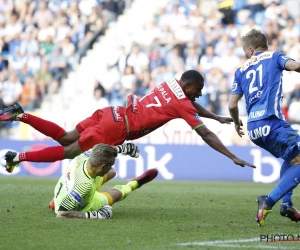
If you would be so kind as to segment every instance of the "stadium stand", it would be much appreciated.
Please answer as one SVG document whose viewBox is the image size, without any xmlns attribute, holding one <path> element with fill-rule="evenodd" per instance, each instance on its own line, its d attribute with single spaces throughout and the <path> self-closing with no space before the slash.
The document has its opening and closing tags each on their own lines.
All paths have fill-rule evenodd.
<svg viewBox="0 0 300 250">
<path fill-rule="evenodd" d="M 120 1 L 115 0 L 55 1 L 0 0 L 0 84 L 2 98 L 0 105 L 5 106 L 21 97 L 9 95 L 5 87 L 11 70 L 18 73 L 19 81 L 9 86 L 27 86 L 25 101 L 28 105 L 27 110 L 41 109 L 44 113 L 60 110 L 84 112 L 85 108 L 82 103 L 88 104 L 93 98 L 93 109 L 107 105 L 125 105 L 126 94 L 133 93 L 139 96 L 145 94 L 155 85 L 175 75 L 177 77 L 186 69 L 198 69 L 205 77 L 205 86 L 202 97 L 197 100 L 203 106 L 220 115 L 228 115 L 227 105 L 234 71 L 245 59 L 240 44 L 240 39 L 250 28 L 259 28 L 268 35 L 270 50 L 281 50 L 296 60 L 300 60 L 300 8 L 298 0 L 200 0 L 166 0 L 154 1 L 148 0 Z M 284 85 L 284 109 L 287 119 L 294 119 L 288 107 L 294 103 L 300 103 L 300 74 L 290 74 L 286 72 L 283 76 L 283 81 L 290 83 Z M 31 79 L 25 84 L 27 76 Z"/>
</svg>

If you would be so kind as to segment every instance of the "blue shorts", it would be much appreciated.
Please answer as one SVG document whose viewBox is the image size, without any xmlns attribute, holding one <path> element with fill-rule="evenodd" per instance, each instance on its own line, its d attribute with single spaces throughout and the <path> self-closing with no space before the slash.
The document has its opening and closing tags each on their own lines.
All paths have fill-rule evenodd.
<svg viewBox="0 0 300 250">
<path fill-rule="evenodd" d="M 281 158 L 289 162 L 293 159 L 300 154 L 300 137 L 296 131 L 285 121 L 279 119 L 275 116 L 272 116 L 266 119 L 257 121 L 253 121 L 247 124 L 248 135 L 251 141 L 261 148 L 263 148 L 269 152 L 274 156 L 278 158 Z"/>
</svg>

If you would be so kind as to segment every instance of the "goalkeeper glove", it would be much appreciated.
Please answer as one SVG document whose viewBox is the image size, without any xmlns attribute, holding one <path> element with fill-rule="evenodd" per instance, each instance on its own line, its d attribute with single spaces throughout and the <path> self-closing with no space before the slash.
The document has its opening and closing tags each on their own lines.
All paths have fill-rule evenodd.
<svg viewBox="0 0 300 250">
<path fill-rule="evenodd" d="M 120 153 L 124 155 L 129 155 L 134 158 L 138 158 L 139 156 L 139 150 L 137 146 L 132 143 L 126 143 L 128 144 L 118 145 L 116 146 L 118 151 L 118 153 Z"/>
<path fill-rule="evenodd" d="M 107 205 L 103 207 L 97 211 L 86 212 L 85 214 L 87 219 L 108 219 L 112 217 L 112 210 L 113 208 L 111 206 Z"/>
</svg>

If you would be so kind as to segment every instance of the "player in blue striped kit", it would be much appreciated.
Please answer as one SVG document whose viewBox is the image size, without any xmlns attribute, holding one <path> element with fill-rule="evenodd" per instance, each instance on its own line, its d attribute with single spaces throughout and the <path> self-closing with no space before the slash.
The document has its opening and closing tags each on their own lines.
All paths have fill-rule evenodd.
<svg viewBox="0 0 300 250">
<path fill-rule="evenodd" d="M 247 60 L 235 73 L 235 77 L 232 86 L 232 93 L 229 104 L 229 108 L 230 114 L 234 121 L 236 131 L 240 137 L 244 135 L 239 118 L 238 102 L 244 94 L 248 118 L 247 129 L 250 140 L 257 145 L 266 150 L 276 157 L 284 160 L 281 168 L 280 177 L 280 181 L 268 196 L 264 195 L 259 196 L 257 200 L 258 204 L 257 221 L 260 226 L 264 225 L 265 219 L 277 201 L 282 200 L 280 211 L 281 215 L 289 218 L 293 221 L 300 221 L 300 213 L 293 204 L 291 196 L 294 188 L 300 183 L 300 137 L 296 131 L 286 122 L 281 110 L 281 105 L 283 96 L 282 91 L 282 71 L 286 70 L 300 72 L 300 63 L 293 60 L 280 52 L 276 52 L 268 51 L 267 40 L 266 36 L 258 30 L 252 29 L 242 39 L 243 49 Z"/>
</svg>

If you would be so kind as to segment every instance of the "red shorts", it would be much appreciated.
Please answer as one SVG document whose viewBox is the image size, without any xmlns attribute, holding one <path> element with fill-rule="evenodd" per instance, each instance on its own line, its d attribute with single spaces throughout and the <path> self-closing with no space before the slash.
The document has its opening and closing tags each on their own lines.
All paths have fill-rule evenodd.
<svg viewBox="0 0 300 250">
<path fill-rule="evenodd" d="M 80 134 L 79 140 L 78 141 L 79 145 L 84 152 L 92 148 L 95 144 L 103 143 L 115 146 L 123 143 L 127 136 L 126 124 L 124 116 L 125 108 L 117 106 L 109 107 L 97 110 L 91 116 L 80 122 L 76 126 L 76 128 Z"/>
</svg>

